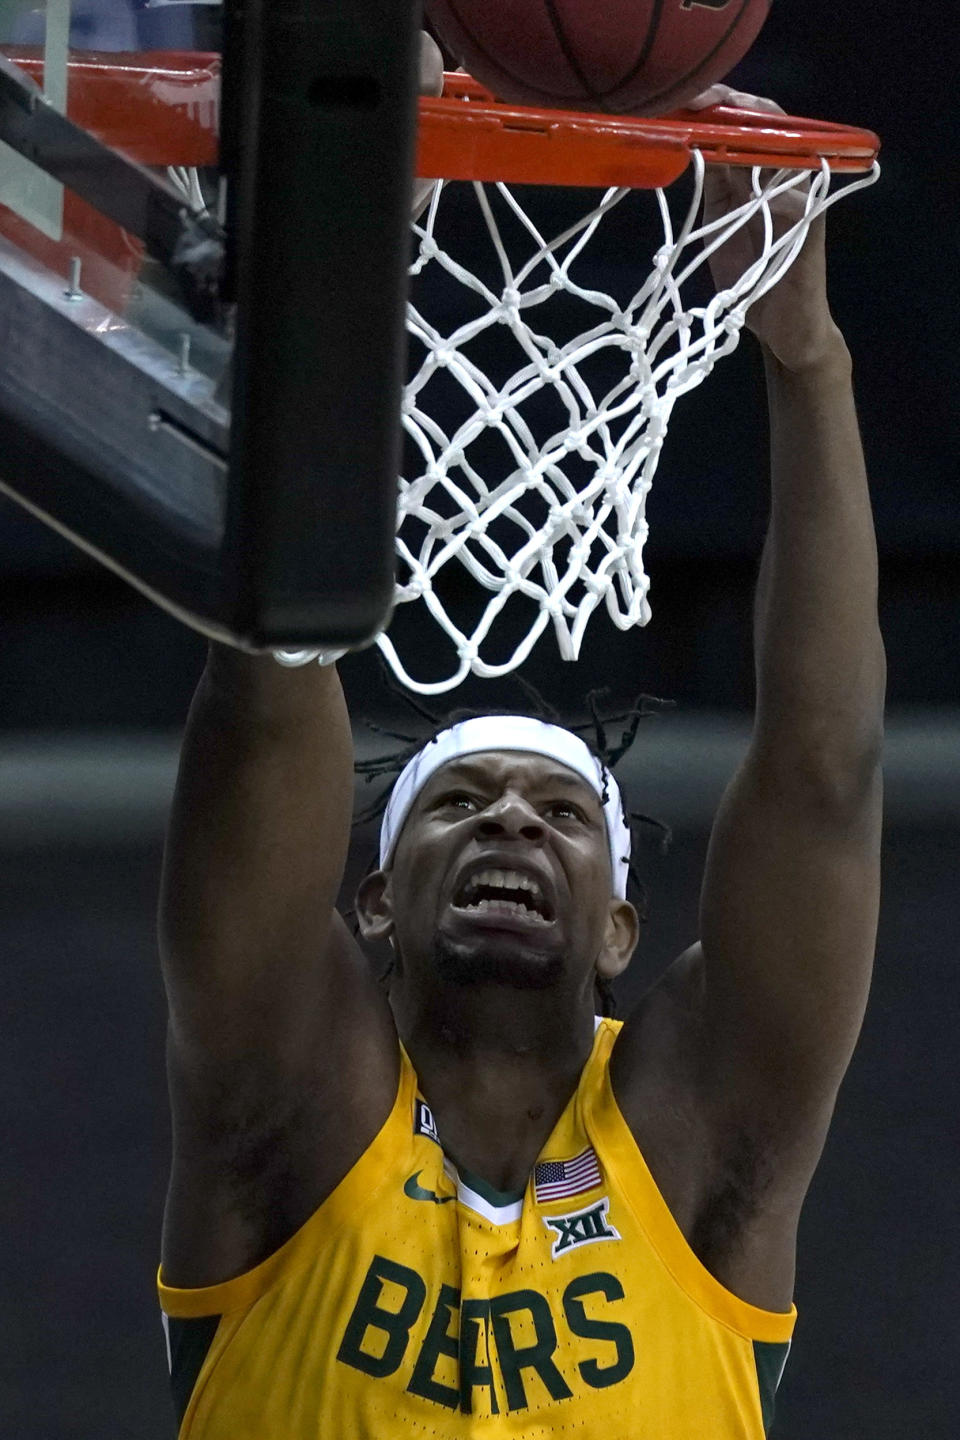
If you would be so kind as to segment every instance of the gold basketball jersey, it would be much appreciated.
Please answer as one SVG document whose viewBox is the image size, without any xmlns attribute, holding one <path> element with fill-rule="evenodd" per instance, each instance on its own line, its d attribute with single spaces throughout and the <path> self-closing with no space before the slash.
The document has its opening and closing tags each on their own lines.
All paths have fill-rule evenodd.
<svg viewBox="0 0 960 1440">
<path fill-rule="evenodd" d="M 394 1110 L 371 1145 L 330 1197 L 282 1249 L 247 1274 L 208 1289 L 182 1290 L 159 1285 L 183 1440 L 387 1440 L 391 1437 L 551 1440 L 763 1440 L 797 1314 L 762 1311 L 729 1293 L 695 1258 L 661 1196 L 611 1093 L 609 1059 L 620 1024 L 603 1020 L 578 1087 L 547 1142 L 521 1198 L 498 1195 L 447 1158 L 406 1054 Z"/>
</svg>

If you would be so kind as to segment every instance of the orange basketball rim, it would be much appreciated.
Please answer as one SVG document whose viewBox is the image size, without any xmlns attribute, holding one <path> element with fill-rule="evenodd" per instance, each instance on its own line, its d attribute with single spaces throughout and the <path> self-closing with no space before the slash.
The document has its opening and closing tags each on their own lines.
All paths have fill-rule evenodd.
<svg viewBox="0 0 960 1440">
<path fill-rule="evenodd" d="M 774 120 L 769 114 L 719 106 L 700 111 L 683 110 L 655 119 L 637 119 L 503 104 L 467 74 L 447 72 L 443 97 L 422 99 L 418 174 L 424 177 L 569 186 L 623 186 L 654 189 L 671 183 L 687 168 L 692 150 L 697 148 L 708 162 L 772 168 L 818 169 L 824 160 L 835 171 L 866 172 L 875 164 L 881 142 L 870 130 L 785 115 Z M 74 52 L 69 63 L 69 115 L 77 123 L 144 164 L 207 167 L 217 164 L 219 121 L 219 55 L 153 51 L 144 55 Z M 40 50 L 8 46 L 4 53 L 41 84 L 44 64 Z"/>
</svg>

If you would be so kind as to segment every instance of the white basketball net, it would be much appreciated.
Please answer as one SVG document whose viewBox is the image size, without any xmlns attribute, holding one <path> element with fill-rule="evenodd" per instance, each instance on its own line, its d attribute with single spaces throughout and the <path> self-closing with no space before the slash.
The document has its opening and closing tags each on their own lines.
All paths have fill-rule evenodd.
<svg viewBox="0 0 960 1440">
<path fill-rule="evenodd" d="M 562 659 L 576 659 L 591 615 L 602 606 L 621 631 L 646 623 L 651 615 L 642 553 L 648 533 L 645 508 L 674 404 L 709 375 L 716 361 L 736 348 L 748 308 L 776 284 L 801 249 L 811 222 L 844 194 L 874 182 L 879 170 L 849 179 L 839 189 L 825 161 L 820 172 L 754 170 L 751 200 L 711 224 L 698 226 L 706 165 L 695 150 L 691 202 L 676 224 L 666 191 L 656 191 L 665 240 L 642 287 L 625 306 L 586 284 L 584 252 L 608 214 L 635 191 L 610 189 L 597 207 L 554 239 L 546 239 L 508 186 L 450 185 L 462 203 L 473 193 L 498 259 L 493 285 L 443 249 L 437 238 L 443 185 L 438 184 L 423 222 L 413 227 L 418 244 L 408 322 L 413 372 L 401 410 L 408 458 L 399 487 L 397 608 L 421 600 L 443 638 L 422 626 L 405 649 L 432 664 L 433 676 L 413 675 L 389 633 L 377 641 L 397 677 L 410 689 L 428 695 L 453 689 L 470 675 L 503 676 L 523 663 L 544 631 L 552 627 Z M 691 282 L 713 251 L 756 216 L 766 236 L 763 253 L 733 288 L 692 305 Z M 455 323 L 427 316 L 431 297 L 441 290 L 446 304 L 453 280 L 465 289 L 470 316 Z M 785 192 L 806 189 L 802 216 L 788 232 L 775 236 L 770 204 Z M 503 237 L 504 221 L 527 237 L 529 254 L 512 262 Z M 281 663 L 331 662 L 341 653 L 303 651 L 278 653 Z M 561 302 L 560 333 L 577 316 L 577 333 L 567 340 L 548 338 Z"/>
</svg>

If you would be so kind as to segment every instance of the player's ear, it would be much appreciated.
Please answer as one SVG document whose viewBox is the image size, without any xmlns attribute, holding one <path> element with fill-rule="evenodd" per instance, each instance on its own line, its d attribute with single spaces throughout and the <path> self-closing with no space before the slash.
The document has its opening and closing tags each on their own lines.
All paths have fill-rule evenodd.
<svg viewBox="0 0 960 1440">
<path fill-rule="evenodd" d="M 356 895 L 355 909 L 361 934 L 365 940 L 377 941 L 391 938 L 394 926 L 392 912 L 391 877 L 389 872 L 377 869 L 367 874 L 361 882 Z"/>
<path fill-rule="evenodd" d="M 626 900 L 614 899 L 610 902 L 603 946 L 597 961 L 597 970 L 600 976 L 608 980 L 615 980 L 627 967 L 639 940 L 640 925 L 636 909 Z"/>
</svg>

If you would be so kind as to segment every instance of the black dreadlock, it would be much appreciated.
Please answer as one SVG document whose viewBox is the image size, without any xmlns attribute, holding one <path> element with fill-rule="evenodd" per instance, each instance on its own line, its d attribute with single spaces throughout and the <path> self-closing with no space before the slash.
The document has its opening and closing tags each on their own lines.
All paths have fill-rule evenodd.
<svg viewBox="0 0 960 1440">
<path fill-rule="evenodd" d="M 503 708 L 461 709 L 441 716 L 434 713 L 398 684 L 385 664 L 381 666 L 386 687 L 420 718 L 431 725 L 430 734 L 415 736 L 381 726 L 366 718 L 360 722 L 373 733 L 401 742 L 402 748 L 391 753 L 356 762 L 355 771 L 367 784 L 389 775 L 394 779 L 374 801 L 354 818 L 354 827 L 380 819 L 385 811 L 396 780 L 409 761 L 447 729 L 465 720 L 504 713 Z M 585 698 L 591 720 L 564 727 L 584 739 L 601 766 L 603 804 L 609 799 L 607 780 L 613 769 L 634 744 L 641 721 L 673 708 L 674 702 L 641 693 L 626 710 L 605 716 L 601 714 L 601 704 L 609 695 L 609 687 L 591 690 Z M 537 719 L 565 726 L 556 709 L 522 676 L 512 676 L 527 702 L 527 710 L 508 712 L 528 714 Z M 661 853 L 666 853 L 672 841 L 672 829 L 663 822 L 634 810 L 626 813 L 634 840 L 641 825 L 659 830 Z M 628 866 L 629 880 L 635 891 L 636 908 L 642 924 L 649 916 L 649 893 L 631 859 Z M 617 1007 L 611 980 L 598 976 L 596 980 L 597 1004 L 600 1015 L 615 1016 Z M 623 724 L 624 728 L 618 740 L 608 739 L 608 727 Z M 386 985 L 393 969 L 392 960 L 380 978 Z M 369 870 L 375 867 L 378 855 L 375 851 Z"/>
</svg>

